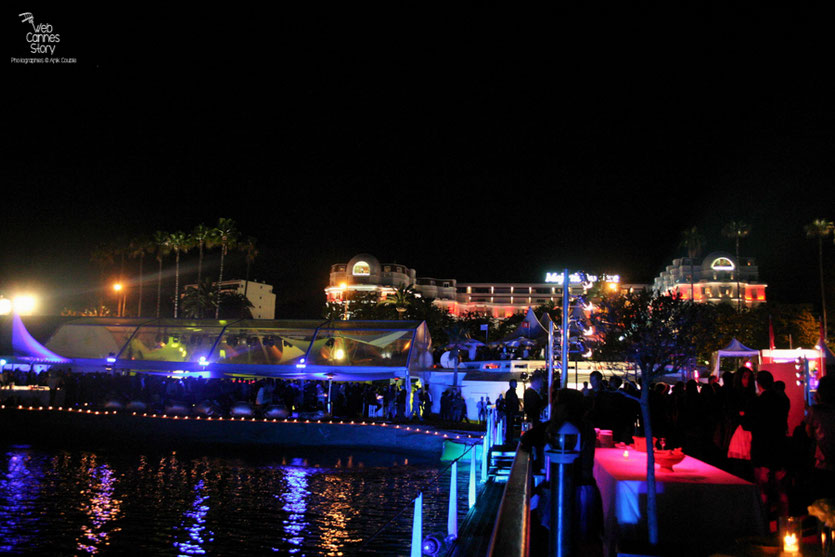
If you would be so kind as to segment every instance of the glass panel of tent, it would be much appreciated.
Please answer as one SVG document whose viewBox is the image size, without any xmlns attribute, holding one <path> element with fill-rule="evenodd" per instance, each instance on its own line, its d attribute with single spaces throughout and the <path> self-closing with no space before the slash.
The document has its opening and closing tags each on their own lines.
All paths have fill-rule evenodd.
<svg viewBox="0 0 835 557">
<path fill-rule="evenodd" d="M 205 320 L 197 321 L 163 319 L 152 321 L 140 326 L 119 355 L 119 359 L 126 360 L 180 362 L 199 362 L 201 358 L 209 358 L 215 343 L 225 326 L 225 322 Z"/>
<path fill-rule="evenodd" d="M 431 340 L 425 323 L 416 321 L 332 321 L 310 320 L 209 320 L 94 318 L 78 318 L 61 325 L 46 344 L 48 348 L 65 357 L 80 359 L 103 359 L 114 353 L 122 360 L 186 363 L 200 363 L 203 357 L 206 363 L 242 365 L 272 365 L 294 367 L 307 357 L 307 365 L 425 369 L 431 366 Z"/>
<path fill-rule="evenodd" d="M 225 364 L 294 365 L 300 363 L 305 356 L 322 321 L 243 320 L 228 326 L 209 361 Z"/>
<path fill-rule="evenodd" d="M 148 323 L 148 319 L 92 318 L 81 318 L 61 325 L 50 338 L 46 345 L 50 350 L 67 358 L 105 358 L 112 354 L 118 354 L 141 324 Z"/>
<path fill-rule="evenodd" d="M 414 340 L 416 331 L 422 322 L 405 321 L 401 322 L 349 321 L 335 321 L 326 323 L 318 331 L 308 363 L 314 365 L 381 367 L 406 367 L 409 362 L 409 356 Z"/>
</svg>

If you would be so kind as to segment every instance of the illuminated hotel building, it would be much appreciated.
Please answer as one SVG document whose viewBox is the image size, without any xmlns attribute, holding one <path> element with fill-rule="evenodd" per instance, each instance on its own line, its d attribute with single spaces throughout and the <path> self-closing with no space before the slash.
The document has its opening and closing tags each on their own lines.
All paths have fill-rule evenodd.
<svg viewBox="0 0 835 557">
<path fill-rule="evenodd" d="M 420 296 L 434 299 L 435 304 L 456 316 L 472 312 L 487 314 L 497 318 L 504 318 L 550 302 L 559 303 L 563 294 L 562 273 L 546 273 L 544 282 L 495 283 L 490 282 L 462 283 L 450 278 L 442 279 L 417 276 L 415 270 L 400 264 L 391 263 L 381 264 L 373 255 L 359 253 L 346 264 L 332 264 L 329 285 L 325 290 L 327 302 L 343 303 L 352 299 L 358 294 L 372 294 L 381 300 L 394 293 L 398 287 L 413 285 L 415 293 Z M 587 278 L 593 282 L 604 281 L 604 288 L 616 291 L 628 291 L 632 289 L 644 289 L 647 285 L 637 284 L 622 284 L 618 275 L 603 275 L 598 277 L 589 274 Z M 571 294 L 583 293 L 582 277 L 575 272 L 569 278 Z"/>
<path fill-rule="evenodd" d="M 686 258 L 675 259 L 654 281 L 653 288 L 658 293 L 678 293 L 685 299 L 692 299 L 697 302 L 719 303 L 724 302 L 737 303 L 737 284 L 739 284 L 740 302 L 747 307 L 754 307 L 766 301 L 766 284 L 758 282 L 758 269 L 753 258 L 741 258 L 737 264 L 735 256 L 725 252 L 713 252 L 701 260 L 693 260 Z M 694 290 L 691 294 L 691 283 Z"/>
</svg>

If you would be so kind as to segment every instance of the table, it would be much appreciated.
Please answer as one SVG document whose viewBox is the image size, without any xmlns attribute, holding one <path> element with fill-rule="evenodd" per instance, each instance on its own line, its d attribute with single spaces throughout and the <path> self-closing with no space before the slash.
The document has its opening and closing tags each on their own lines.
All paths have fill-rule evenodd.
<svg viewBox="0 0 835 557">
<path fill-rule="evenodd" d="M 674 466 L 674 472 L 662 471 L 656 464 L 656 486 L 660 545 L 682 547 L 682 554 L 706 554 L 743 536 L 765 535 L 766 529 L 757 486 L 687 455 L 683 461 Z M 599 449 L 595 451 L 594 476 L 601 493 L 604 518 L 604 549 L 606 555 L 615 555 L 619 543 L 626 541 L 643 542 L 647 541 L 646 498 L 646 453 L 629 450 L 628 457 L 624 457 L 624 449 Z"/>
</svg>

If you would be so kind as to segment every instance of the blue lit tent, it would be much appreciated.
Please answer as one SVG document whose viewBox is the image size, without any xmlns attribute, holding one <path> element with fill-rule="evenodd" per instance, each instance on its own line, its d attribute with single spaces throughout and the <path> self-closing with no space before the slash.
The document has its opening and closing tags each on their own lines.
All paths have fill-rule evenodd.
<svg viewBox="0 0 835 557">
<path fill-rule="evenodd" d="M 431 369 L 431 340 L 425 321 L 331 321 L 309 320 L 193 320 L 117 318 L 78 318 L 67 321 L 58 327 L 46 343 L 47 349 L 69 360 L 80 369 L 102 369 L 108 358 L 116 359 L 111 365 L 117 369 L 157 372 L 202 372 L 211 376 L 234 375 L 252 375 L 286 378 L 333 379 L 339 381 L 386 379 Z"/>
<path fill-rule="evenodd" d="M 29 364 L 53 364 L 70 363 L 68 360 L 48 349 L 32 335 L 24 324 L 19 315 L 14 314 L 3 319 L 0 329 L 0 355 L 10 363 Z M 52 320 L 39 319 L 32 323 L 39 332 L 54 330 L 56 323 Z"/>
</svg>

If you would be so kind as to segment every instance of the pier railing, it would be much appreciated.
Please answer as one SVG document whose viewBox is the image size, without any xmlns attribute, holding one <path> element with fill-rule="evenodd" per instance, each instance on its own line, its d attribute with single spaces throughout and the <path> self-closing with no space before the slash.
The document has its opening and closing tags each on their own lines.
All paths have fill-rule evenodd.
<svg viewBox="0 0 835 557">
<path fill-rule="evenodd" d="M 485 483 L 488 478 L 488 461 L 490 451 L 501 431 L 501 426 L 497 423 L 494 409 L 489 410 L 486 431 L 480 442 L 466 442 L 467 448 L 445 468 L 440 471 L 428 482 L 422 486 L 417 494 L 373 534 L 362 542 L 361 549 L 367 548 L 370 543 L 401 517 L 407 513 L 409 509 L 413 509 L 411 548 L 410 557 L 421 557 L 425 550 L 430 554 L 440 549 L 446 540 L 424 539 L 423 526 L 423 513 L 424 495 L 431 487 L 439 482 L 448 471 L 449 473 L 447 528 L 447 540 L 456 539 L 458 534 L 458 463 L 466 458 L 470 459 L 468 490 L 468 508 L 472 508 L 476 503 L 478 493 L 476 476 L 478 468 L 480 471 L 478 483 Z M 423 547 L 426 545 L 438 545 L 438 547 Z M 478 463 L 479 452 L 481 456 L 480 467 Z M 459 441 L 451 440 L 451 442 L 460 443 Z"/>
<path fill-rule="evenodd" d="M 530 523 L 530 504 L 532 487 L 531 455 L 529 451 L 520 446 L 517 451 L 507 481 L 488 550 L 488 556 L 515 557 L 526 557 L 529 553 Z"/>
</svg>

